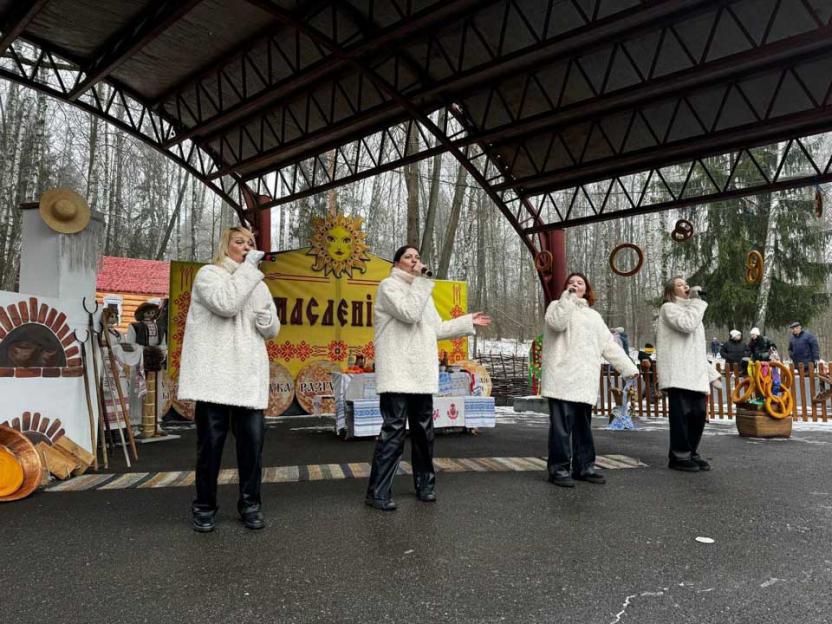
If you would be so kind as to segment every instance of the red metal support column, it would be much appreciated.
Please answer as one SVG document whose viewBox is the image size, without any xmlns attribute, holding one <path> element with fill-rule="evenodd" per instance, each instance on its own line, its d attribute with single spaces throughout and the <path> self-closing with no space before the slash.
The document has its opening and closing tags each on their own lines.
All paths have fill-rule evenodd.
<svg viewBox="0 0 832 624">
<path fill-rule="evenodd" d="M 272 198 L 266 195 L 255 195 L 248 189 L 244 187 L 242 193 L 246 205 L 246 209 L 245 213 L 248 221 L 255 233 L 255 239 L 259 250 L 268 251 L 273 251 L 271 247 L 271 208 L 260 208 L 258 207 L 272 202 Z"/>
<path fill-rule="evenodd" d="M 543 232 L 539 235 L 540 250 L 539 255 L 547 252 L 551 254 L 552 261 L 542 269 L 536 261 L 538 272 L 544 292 L 544 303 L 547 307 L 550 302 L 558 299 L 563 289 L 567 274 L 566 267 L 566 238 L 564 229 L 556 229 Z"/>
</svg>

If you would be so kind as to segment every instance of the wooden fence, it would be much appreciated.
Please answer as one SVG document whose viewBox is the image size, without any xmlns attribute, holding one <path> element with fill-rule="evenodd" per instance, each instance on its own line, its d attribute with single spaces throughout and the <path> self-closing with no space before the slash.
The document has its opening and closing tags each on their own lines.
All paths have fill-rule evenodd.
<svg viewBox="0 0 832 624">
<path fill-rule="evenodd" d="M 826 421 L 832 412 L 832 380 L 812 364 L 795 366 L 788 364 L 794 376 L 793 393 L 795 404 L 793 419 L 807 421 Z M 631 415 L 643 417 L 666 417 L 668 413 L 667 395 L 658 392 L 655 367 L 641 373 L 634 388 L 635 396 L 631 404 Z M 723 390 L 713 390 L 708 401 L 709 418 L 733 419 L 736 406 L 730 401 L 731 393 L 742 377 L 739 365 L 716 366 L 721 373 Z M 595 411 L 612 417 L 612 409 L 624 399 L 620 390 L 623 386 L 620 376 L 614 369 L 605 365 L 601 371 L 600 399 Z"/>
<path fill-rule="evenodd" d="M 497 405 L 505 405 L 510 404 L 514 397 L 531 395 L 531 390 L 528 378 L 528 357 L 507 355 L 500 353 L 490 353 L 488 354 L 481 354 L 475 359 L 485 366 L 491 376 L 492 386 L 492 395 Z"/>
</svg>

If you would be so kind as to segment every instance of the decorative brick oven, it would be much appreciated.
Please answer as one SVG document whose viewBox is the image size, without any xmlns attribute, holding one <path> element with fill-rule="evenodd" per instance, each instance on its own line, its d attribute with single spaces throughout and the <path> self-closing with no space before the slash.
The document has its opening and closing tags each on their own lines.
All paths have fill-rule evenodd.
<svg viewBox="0 0 832 624">
<path fill-rule="evenodd" d="M 66 323 L 66 314 L 44 303 L 39 303 L 37 297 L 31 296 L 26 300 L 0 307 L 0 377 L 32 378 L 81 377 L 83 370 L 78 344 L 75 335 Z"/>
</svg>

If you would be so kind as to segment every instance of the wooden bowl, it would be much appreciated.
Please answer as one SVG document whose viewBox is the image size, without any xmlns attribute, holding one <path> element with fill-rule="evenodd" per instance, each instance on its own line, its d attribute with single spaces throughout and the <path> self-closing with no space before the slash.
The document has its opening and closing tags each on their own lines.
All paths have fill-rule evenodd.
<svg viewBox="0 0 832 624">
<path fill-rule="evenodd" d="M 4 496 L 0 496 L 0 502 L 9 502 L 25 498 L 35 491 L 41 483 L 43 467 L 40 456 L 31 441 L 24 434 L 5 426 L 0 426 L 0 446 L 4 447 L 15 456 L 23 470 L 23 483 L 14 493 Z"/>
</svg>

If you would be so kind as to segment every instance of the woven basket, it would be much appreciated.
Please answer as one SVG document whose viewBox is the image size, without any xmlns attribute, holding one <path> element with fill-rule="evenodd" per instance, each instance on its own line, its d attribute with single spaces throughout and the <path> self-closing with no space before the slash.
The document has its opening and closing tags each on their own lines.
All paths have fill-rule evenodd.
<svg viewBox="0 0 832 624">
<path fill-rule="evenodd" d="M 762 411 L 751 410 L 743 408 L 738 408 L 735 419 L 737 428 L 740 436 L 765 438 L 778 437 L 786 438 L 790 437 L 792 429 L 792 417 L 780 419 L 771 418 L 766 412 Z"/>
</svg>

